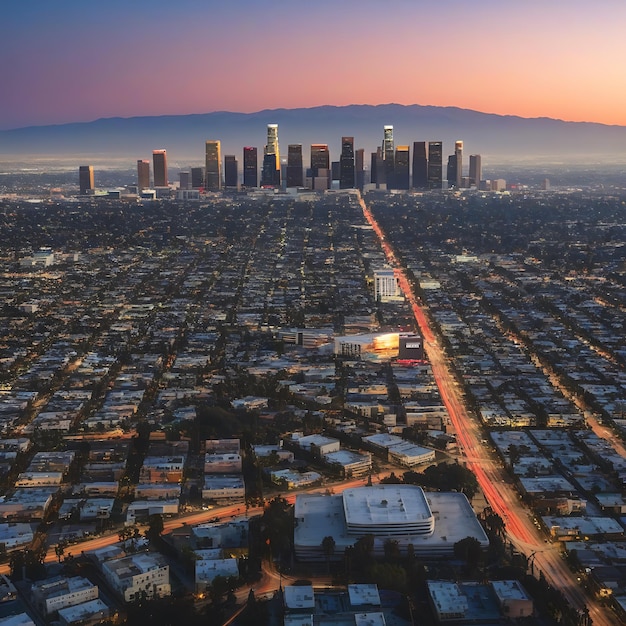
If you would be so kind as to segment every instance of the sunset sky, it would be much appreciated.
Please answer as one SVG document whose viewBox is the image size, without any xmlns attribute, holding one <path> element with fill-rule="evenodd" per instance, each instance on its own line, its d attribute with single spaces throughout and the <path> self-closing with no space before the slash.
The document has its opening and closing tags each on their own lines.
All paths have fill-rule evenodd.
<svg viewBox="0 0 626 626">
<path fill-rule="evenodd" d="M 0 129 L 91 120 L 103 117 L 202 113 L 220 110 L 250 112 L 265 109 L 331 105 L 400 103 L 455 106 L 493 113 L 626 125 L 626 2 L 622 0 L 384 0 L 220 0 L 24 0 L 6 0 L 0 10 L 2 33 L 0 40 Z"/>
</svg>

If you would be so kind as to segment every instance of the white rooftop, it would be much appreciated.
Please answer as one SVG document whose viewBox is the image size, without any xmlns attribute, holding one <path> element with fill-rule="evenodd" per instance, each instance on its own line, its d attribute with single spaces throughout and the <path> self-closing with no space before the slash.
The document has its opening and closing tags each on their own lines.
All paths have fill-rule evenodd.
<svg viewBox="0 0 626 626">
<path fill-rule="evenodd" d="M 348 587 L 348 591 L 350 602 L 353 607 L 357 606 L 366 605 L 380 606 L 381 602 L 377 584 L 350 584 Z"/>
<path fill-rule="evenodd" d="M 395 484 L 397 485 L 377 485 L 365 488 L 358 488 L 346 489 L 343 493 L 343 503 L 347 525 L 356 524 L 361 525 L 366 524 L 375 525 L 379 524 L 392 525 L 404 524 L 418 520 L 426 520 L 432 517 L 432 513 L 421 488 L 413 485 Z"/>
<path fill-rule="evenodd" d="M 314 609 L 315 605 L 313 587 L 310 585 L 304 585 L 300 586 L 284 586 L 284 602 L 286 607 L 291 610 Z"/>
</svg>

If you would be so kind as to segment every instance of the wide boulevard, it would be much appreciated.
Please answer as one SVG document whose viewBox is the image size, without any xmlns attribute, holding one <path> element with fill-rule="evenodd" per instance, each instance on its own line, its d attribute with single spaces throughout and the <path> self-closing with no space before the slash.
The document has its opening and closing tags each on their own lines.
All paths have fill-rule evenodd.
<svg viewBox="0 0 626 626">
<path fill-rule="evenodd" d="M 542 572 L 550 584 L 562 592 L 571 605 L 582 611 L 586 605 L 594 625 L 614 625 L 618 618 L 600 605 L 596 598 L 583 589 L 568 566 L 558 545 L 547 541 L 544 534 L 534 524 L 532 512 L 523 505 L 519 493 L 507 483 L 508 478 L 500 462 L 483 443 L 483 434 L 477 419 L 469 415 L 462 394 L 440 342 L 433 331 L 423 305 L 416 297 L 402 265 L 397 258 L 391 245 L 365 202 L 359 199 L 364 215 L 378 237 L 389 264 L 395 271 L 404 294 L 410 304 L 417 323 L 422 334 L 425 350 L 441 395 L 442 400 L 447 409 L 457 440 L 459 448 L 466 460 L 467 467 L 473 471 L 489 505 L 505 521 L 508 539 L 527 557 L 534 573 Z"/>
</svg>

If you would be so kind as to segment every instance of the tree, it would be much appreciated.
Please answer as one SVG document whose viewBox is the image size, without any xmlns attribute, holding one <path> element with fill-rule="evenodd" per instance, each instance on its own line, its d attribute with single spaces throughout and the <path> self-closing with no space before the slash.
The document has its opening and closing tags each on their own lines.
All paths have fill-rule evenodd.
<svg viewBox="0 0 626 626">
<path fill-rule="evenodd" d="M 330 561 L 335 551 L 336 542 L 332 536 L 327 536 L 322 539 L 321 546 L 324 552 L 327 562 L 328 569 L 330 572 Z"/>
<path fill-rule="evenodd" d="M 400 553 L 399 544 L 397 540 L 391 538 L 387 538 L 384 543 L 383 547 L 384 551 L 385 559 L 389 561 L 398 561 L 400 558 Z"/>
<path fill-rule="evenodd" d="M 482 558 L 482 549 L 479 541 L 474 537 L 469 537 L 469 536 L 455 543 L 453 547 L 455 557 L 464 560 L 470 572 L 474 570 Z"/>
<path fill-rule="evenodd" d="M 164 529 L 163 515 L 156 513 L 149 516 L 148 521 L 149 526 L 146 532 L 146 537 L 151 541 L 157 541 L 160 537 Z"/>
</svg>

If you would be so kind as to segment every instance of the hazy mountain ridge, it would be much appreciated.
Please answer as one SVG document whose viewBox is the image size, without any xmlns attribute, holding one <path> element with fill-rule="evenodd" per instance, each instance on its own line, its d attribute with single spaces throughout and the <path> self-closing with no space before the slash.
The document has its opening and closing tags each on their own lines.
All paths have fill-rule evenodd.
<svg viewBox="0 0 626 626">
<path fill-rule="evenodd" d="M 323 106 L 310 108 L 265 110 L 249 114 L 224 111 L 200 114 L 100 119 L 90 122 L 24 128 L 0 131 L 0 156 L 7 157 L 71 154 L 104 157 L 149 158 L 153 149 L 165 147 L 172 162 L 202 162 L 204 158 L 204 140 L 221 139 L 223 154 L 234 154 L 241 160 L 243 145 L 257 146 L 261 158 L 268 123 L 278 123 L 281 154 L 286 157 L 288 143 L 303 143 L 306 163 L 310 143 L 328 143 L 333 161 L 339 159 L 341 135 L 355 136 L 355 148 L 365 148 L 367 165 L 370 154 L 382 140 L 382 125 L 393 124 L 396 145 L 411 145 L 413 141 L 440 140 L 444 142 L 444 155 L 452 153 L 454 140 L 463 139 L 466 153 L 478 153 L 494 158 L 532 157 L 626 161 L 626 127 L 584 122 L 569 122 L 542 117 L 536 118 L 492 114 L 455 107 L 386 104 L 376 105 Z"/>
</svg>

